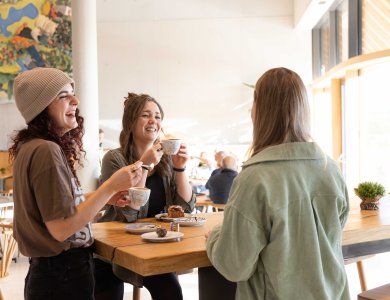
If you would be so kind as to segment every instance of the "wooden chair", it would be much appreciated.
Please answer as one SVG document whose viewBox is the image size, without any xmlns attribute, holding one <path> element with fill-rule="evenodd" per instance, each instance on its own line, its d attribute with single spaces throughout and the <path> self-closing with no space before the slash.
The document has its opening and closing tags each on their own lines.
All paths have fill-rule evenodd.
<svg viewBox="0 0 390 300">
<path fill-rule="evenodd" d="M 13 258 L 16 248 L 16 241 L 13 237 L 12 226 L 12 224 L 0 224 L 1 233 L 0 234 L 0 248 L 2 256 L 1 262 L 0 265 L 0 279 L 9 275 L 8 270 L 10 264 Z"/>
<path fill-rule="evenodd" d="M 359 294 L 357 299 L 360 300 L 390 300 L 390 284 L 388 284 L 373 289 L 367 290 Z"/>
<path fill-rule="evenodd" d="M 141 292 L 141 287 L 138 287 L 133 285 L 133 300 L 140 300 Z M 180 275 L 192 273 L 194 269 L 187 269 L 189 270 L 180 271 L 182 272 L 177 272 L 177 275 Z"/>
<path fill-rule="evenodd" d="M 375 256 L 373 255 L 369 255 L 367 256 L 363 256 L 351 259 L 348 259 L 344 260 L 344 264 L 347 265 L 347 264 L 356 263 L 361 289 L 362 292 L 366 291 L 367 289 L 363 265 L 363 263 L 362 261 L 369 258 Z"/>
<path fill-rule="evenodd" d="M 0 300 L 5 300 L 5 296 L 4 298 L 1 288 L 0 289 Z"/>
<path fill-rule="evenodd" d="M 140 300 L 141 292 L 141 288 L 136 286 L 133 286 L 133 300 Z"/>
<path fill-rule="evenodd" d="M 213 210 L 215 210 L 215 212 L 222 211 L 224 210 L 225 206 L 225 204 L 212 203 L 211 205 Z"/>
</svg>

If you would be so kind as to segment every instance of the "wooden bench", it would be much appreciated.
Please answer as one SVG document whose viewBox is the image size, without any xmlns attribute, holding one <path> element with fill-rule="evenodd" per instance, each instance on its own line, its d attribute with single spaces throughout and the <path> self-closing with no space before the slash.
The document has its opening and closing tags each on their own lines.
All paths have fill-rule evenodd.
<svg viewBox="0 0 390 300">
<path fill-rule="evenodd" d="M 390 284 L 388 284 L 376 288 L 365 291 L 359 294 L 357 299 L 360 300 L 390 300 Z"/>
</svg>

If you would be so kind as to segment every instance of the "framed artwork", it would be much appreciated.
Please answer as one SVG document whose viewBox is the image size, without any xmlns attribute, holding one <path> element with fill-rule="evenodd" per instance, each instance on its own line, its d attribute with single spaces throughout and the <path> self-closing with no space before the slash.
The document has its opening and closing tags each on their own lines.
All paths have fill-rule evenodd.
<svg viewBox="0 0 390 300">
<path fill-rule="evenodd" d="M 71 17 L 71 0 L 0 0 L 0 103 L 8 103 L 13 97 L 13 82 L 16 76 L 21 72 L 38 67 L 54 67 L 62 70 L 71 75 L 72 71 Z"/>
</svg>

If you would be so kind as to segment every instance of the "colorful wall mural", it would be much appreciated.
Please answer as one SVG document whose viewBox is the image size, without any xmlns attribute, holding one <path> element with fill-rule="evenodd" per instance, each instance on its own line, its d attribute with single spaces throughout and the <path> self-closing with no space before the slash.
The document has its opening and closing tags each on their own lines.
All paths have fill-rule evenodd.
<svg viewBox="0 0 390 300">
<path fill-rule="evenodd" d="M 58 68 L 70 74 L 72 73 L 71 15 L 71 0 L 0 0 L 0 99 L 12 100 L 13 80 L 20 72 L 37 67 L 53 67 Z"/>
</svg>

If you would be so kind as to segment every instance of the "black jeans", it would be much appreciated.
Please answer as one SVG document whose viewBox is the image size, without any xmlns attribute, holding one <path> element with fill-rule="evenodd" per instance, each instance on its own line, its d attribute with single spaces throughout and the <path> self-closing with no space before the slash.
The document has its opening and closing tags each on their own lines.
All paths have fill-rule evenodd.
<svg viewBox="0 0 390 300">
<path fill-rule="evenodd" d="M 51 299 L 56 300 L 94 300 L 94 289 L 93 262 L 92 251 L 88 248 L 77 248 L 62 252 L 61 254 L 51 257 L 36 257 L 30 258 L 30 266 L 25 281 L 24 295 L 26 300 L 47 300 Z"/>
<path fill-rule="evenodd" d="M 95 300 L 122 300 L 124 292 L 124 283 L 117 277 L 115 275 L 112 270 L 112 265 L 97 258 L 94 259 L 95 269 L 95 278 L 96 282 L 95 289 Z M 183 300 L 182 290 L 176 274 L 174 273 L 166 273 L 164 274 L 143 277 L 143 286 L 149 290 L 153 300 Z"/>
</svg>

